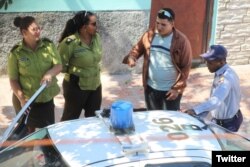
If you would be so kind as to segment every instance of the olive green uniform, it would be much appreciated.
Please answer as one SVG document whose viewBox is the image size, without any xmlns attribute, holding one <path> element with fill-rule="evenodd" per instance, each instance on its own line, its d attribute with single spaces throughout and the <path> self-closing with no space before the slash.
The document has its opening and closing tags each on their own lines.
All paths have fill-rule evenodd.
<svg viewBox="0 0 250 167">
<path fill-rule="evenodd" d="M 20 42 L 13 47 L 9 55 L 8 60 L 8 74 L 10 79 L 18 81 L 24 94 L 25 98 L 29 99 L 36 91 L 40 86 L 41 80 L 45 73 L 55 65 L 61 64 L 61 59 L 55 45 L 48 39 L 44 38 L 39 41 L 36 51 L 33 51 L 25 46 L 23 42 Z M 58 86 L 56 77 L 52 77 L 52 83 L 39 95 L 35 101 L 40 106 L 44 103 L 44 104 L 53 102 L 53 98 L 60 92 L 60 87 Z M 32 117 L 35 111 L 31 110 L 29 117 Z M 35 116 L 35 117 L 31 119 L 37 119 L 42 122 L 41 118 Z M 15 106 L 16 104 L 13 105 L 17 110 L 21 106 Z M 40 111 L 43 112 L 45 116 L 47 111 Z M 47 126 L 44 124 L 40 126 Z M 36 109 L 38 111 L 40 107 Z M 54 121 L 50 123 L 49 124 L 53 123 Z M 51 118 L 46 118 L 49 119 Z M 48 120 L 43 120 L 46 121 Z"/>
<path fill-rule="evenodd" d="M 80 115 L 82 109 L 84 109 L 86 117 L 94 115 L 94 111 L 100 109 L 102 95 L 101 94 L 100 64 L 102 56 L 102 49 L 101 42 L 99 34 L 94 35 L 90 45 L 86 45 L 85 43 L 81 42 L 79 34 L 76 33 L 65 38 L 59 45 L 58 48 L 62 60 L 63 66 L 63 71 L 65 74 L 63 85 L 65 101 L 64 113 L 62 119 L 63 120 L 77 119 Z"/>
</svg>

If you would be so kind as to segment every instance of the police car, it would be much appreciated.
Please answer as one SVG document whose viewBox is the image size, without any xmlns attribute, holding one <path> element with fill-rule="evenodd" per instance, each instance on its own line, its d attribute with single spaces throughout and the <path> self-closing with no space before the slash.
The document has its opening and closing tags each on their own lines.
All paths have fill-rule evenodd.
<svg viewBox="0 0 250 167">
<path fill-rule="evenodd" d="M 211 152 L 215 150 L 250 150 L 250 145 L 249 140 L 237 134 L 228 132 L 227 130 L 213 123 L 205 123 L 199 119 L 183 113 L 174 111 L 160 111 L 133 112 L 133 128 L 125 133 L 119 133 L 113 129 L 109 118 L 103 116 L 101 111 L 94 117 L 62 122 L 54 124 L 33 133 L 13 144 L 7 142 L 5 148 L 0 151 L 0 166 L 12 167 L 17 166 L 54 166 L 70 166 L 75 167 L 90 166 L 105 167 L 103 166 L 150 167 L 166 167 L 171 166 L 206 167 L 211 166 Z"/>
</svg>

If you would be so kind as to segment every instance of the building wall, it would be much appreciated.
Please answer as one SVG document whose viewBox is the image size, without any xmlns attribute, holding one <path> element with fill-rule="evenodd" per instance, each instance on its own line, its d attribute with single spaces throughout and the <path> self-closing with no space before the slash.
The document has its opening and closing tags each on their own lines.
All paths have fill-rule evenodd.
<svg viewBox="0 0 250 167">
<path fill-rule="evenodd" d="M 143 32 L 147 29 L 149 21 L 149 11 L 105 11 L 101 12 L 96 12 L 98 20 L 97 24 L 98 26 L 98 30 L 100 34 L 102 39 L 103 51 L 102 70 L 111 73 L 117 73 L 126 72 L 129 70 L 127 66 L 122 64 L 122 59 L 129 51 L 135 42 L 139 39 Z M 22 39 L 18 28 L 13 25 L 14 18 L 18 15 L 22 16 L 27 15 L 31 15 L 35 17 L 40 24 L 42 28 L 41 36 L 50 38 L 52 40 L 58 45 L 58 40 L 67 20 L 73 17 L 73 12 L 43 12 L 41 13 L 16 13 L 0 14 L 0 35 L 1 33 L 0 42 L 0 68 L 1 74 L 5 74 L 7 65 L 7 57 L 9 52 L 14 45 L 16 43 Z M 140 70 L 140 65 L 134 70 L 136 71 Z"/>
<path fill-rule="evenodd" d="M 45 0 L 37 2 L 37 0 L 28 0 L 16 1 L 14 0 L 12 4 L 8 5 L 7 11 L 3 8 L 0 9 L 0 74 L 6 74 L 7 62 L 7 57 L 10 50 L 17 42 L 21 40 L 22 36 L 21 36 L 18 28 L 14 27 L 13 22 L 14 18 L 18 15 L 22 16 L 31 15 L 35 17 L 43 29 L 41 35 L 49 38 L 54 41 L 56 45 L 58 40 L 67 20 L 73 16 L 74 12 L 82 10 L 93 11 L 98 16 L 98 30 L 102 38 L 103 50 L 102 70 L 111 73 L 121 73 L 130 71 L 129 68 L 121 63 L 123 57 L 128 53 L 132 46 L 140 37 L 143 32 L 147 29 L 149 21 L 151 0 L 94 0 L 52 0 Z M 141 72 L 141 62 L 140 60 L 138 67 L 134 68 L 133 71 L 137 72 Z"/>
<path fill-rule="evenodd" d="M 228 58 L 228 62 L 233 65 L 250 64 L 250 0 L 219 0 L 218 6 L 217 21 L 216 33 L 215 42 L 225 45 L 227 48 L 229 53 Z"/>
<path fill-rule="evenodd" d="M 107 11 L 95 10 L 98 18 L 98 28 L 102 38 L 103 46 L 103 51 L 102 70 L 109 73 L 120 73 L 132 71 L 137 73 L 141 71 L 142 60 L 140 60 L 136 68 L 131 69 L 121 63 L 122 59 L 136 42 L 147 28 L 149 23 L 150 14 L 150 10 L 142 6 L 142 0 L 135 1 L 139 7 L 134 10 L 126 10 L 122 8 L 115 10 L 105 10 Z M 225 45 L 228 49 L 229 53 L 228 59 L 228 63 L 233 65 L 250 64 L 250 0 L 214 0 L 218 7 L 217 13 L 215 13 L 216 21 L 214 41 L 216 43 Z M 31 12 L 33 11 L 19 13 L 13 11 L 9 13 L 4 13 L 0 11 L 0 74 L 6 74 L 7 56 L 14 44 L 21 40 L 21 36 L 18 29 L 13 26 L 13 20 L 18 15 L 30 15 L 35 16 L 43 28 L 42 35 L 51 39 L 57 44 L 57 41 L 62 31 L 67 20 L 73 16 L 73 12 L 67 11 L 59 11 L 55 12 L 51 11 L 43 12 Z M 15 4 L 15 0 L 14 3 L 8 7 L 13 7 Z"/>
</svg>

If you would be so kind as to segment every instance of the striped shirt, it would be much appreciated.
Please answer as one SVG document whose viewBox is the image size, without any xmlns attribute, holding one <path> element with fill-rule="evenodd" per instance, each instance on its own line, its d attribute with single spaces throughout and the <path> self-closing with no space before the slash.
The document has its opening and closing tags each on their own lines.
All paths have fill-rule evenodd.
<svg viewBox="0 0 250 167">
<path fill-rule="evenodd" d="M 152 42 L 152 44 L 150 50 L 150 56 L 149 73 L 149 77 L 148 82 L 147 80 L 148 85 L 157 90 L 166 91 L 170 90 L 172 86 L 175 82 L 177 77 L 177 72 L 172 62 L 171 56 L 170 53 L 170 48 L 173 35 L 173 33 L 168 36 L 164 37 L 161 37 L 157 32 Z"/>
</svg>

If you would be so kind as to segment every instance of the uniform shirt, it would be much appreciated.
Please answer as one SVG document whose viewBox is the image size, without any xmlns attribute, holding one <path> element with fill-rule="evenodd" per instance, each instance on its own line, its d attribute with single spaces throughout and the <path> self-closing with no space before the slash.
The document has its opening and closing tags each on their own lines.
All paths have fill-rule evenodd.
<svg viewBox="0 0 250 167">
<path fill-rule="evenodd" d="M 212 89 L 211 90 L 210 97 L 207 101 L 200 104 L 195 107 L 194 108 L 196 114 L 199 114 L 205 111 L 211 111 L 211 114 L 213 118 L 220 119 L 227 119 L 231 118 L 236 114 L 240 107 L 240 102 L 241 98 L 240 87 L 239 79 L 235 71 L 226 64 L 224 66 L 215 72 L 215 77 L 213 83 Z"/>
<path fill-rule="evenodd" d="M 100 62 L 102 57 L 101 56 L 102 51 L 101 42 L 99 34 L 94 35 L 91 42 L 90 46 L 86 45 L 86 44 L 81 42 L 80 37 L 78 33 L 76 33 L 72 35 L 68 37 L 67 37 L 59 44 L 58 49 L 62 59 L 63 65 L 63 72 L 65 72 L 65 80 L 69 81 L 69 75 L 72 74 L 79 76 L 79 87 L 83 90 L 95 90 L 99 87 L 101 83 L 100 78 Z"/>
<path fill-rule="evenodd" d="M 14 80 L 18 80 L 23 91 L 25 97 L 29 99 L 36 91 L 40 86 L 41 80 L 44 74 L 56 64 L 61 64 L 61 60 L 58 52 L 55 45 L 50 40 L 46 39 L 41 39 L 38 44 L 37 50 L 33 51 L 25 46 L 23 42 L 21 42 L 14 46 L 11 51 L 8 58 L 8 74 L 10 79 Z M 38 97 L 35 102 L 47 102 L 51 100 L 55 96 L 59 93 L 60 89 L 57 83 L 57 78 L 53 76 L 51 85 L 46 88 Z"/>
<path fill-rule="evenodd" d="M 157 90 L 166 91 L 170 90 L 176 81 L 176 80 L 178 73 L 172 61 L 172 59 L 170 54 L 171 40 L 172 42 L 173 33 L 165 37 L 161 37 L 158 33 L 156 33 L 152 42 L 150 49 L 150 57 L 149 70 L 148 85 Z"/>
</svg>

